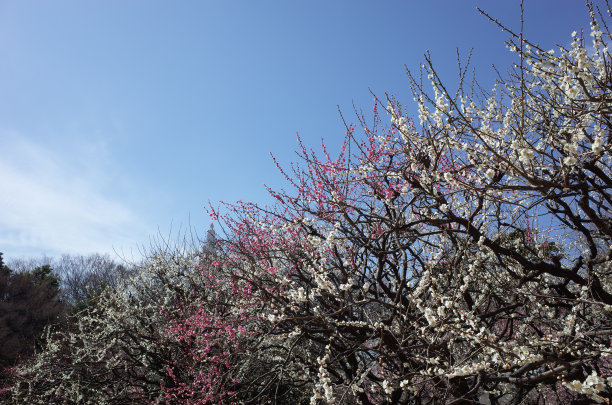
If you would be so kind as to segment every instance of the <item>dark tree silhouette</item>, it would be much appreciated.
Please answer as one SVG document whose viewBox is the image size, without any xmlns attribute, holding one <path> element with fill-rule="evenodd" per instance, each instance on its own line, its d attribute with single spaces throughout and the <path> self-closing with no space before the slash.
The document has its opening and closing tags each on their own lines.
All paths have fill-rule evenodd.
<svg viewBox="0 0 612 405">
<path fill-rule="evenodd" d="M 64 310 L 64 306 L 59 300 L 59 280 L 49 265 L 44 265 L 36 268 L 29 272 L 14 272 L 0 261 L 0 343 L 0 368 L 14 366 L 20 359 L 26 357 L 32 353 L 37 339 L 43 331 L 45 326 L 57 320 Z"/>
</svg>

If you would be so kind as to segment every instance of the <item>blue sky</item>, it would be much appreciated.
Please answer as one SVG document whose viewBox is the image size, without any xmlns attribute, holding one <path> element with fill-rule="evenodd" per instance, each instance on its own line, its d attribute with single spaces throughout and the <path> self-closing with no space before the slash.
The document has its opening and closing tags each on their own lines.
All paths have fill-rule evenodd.
<svg viewBox="0 0 612 405">
<path fill-rule="evenodd" d="M 475 10 L 478 5 L 513 28 L 519 27 L 519 1 L 434 1 L 364 0 L 288 1 L 171 1 L 53 1 L 1 0 L 0 7 L 0 250 L 7 257 L 118 252 L 130 258 L 158 232 L 165 236 L 190 226 L 203 236 L 210 222 L 204 209 L 208 202 L 245 200 L 263 203 L 271 202 L 263 185 L 279 188 L 286 186 L 268 154 L 272 152 L 284 166 L 295 160 L 297 131 L 307 145 L 317 149 L 323 137 L 334 151 L 345 135 L 337 105 L 349 121 L 353 118 L 353 104 L 367 112 L 372 106 L 371 91 L 382 97 L 388 91 L 410 106 L 412 101 L 404 68 L 416 70 L 429 49 L 441 74 L 451 86 L 456 80 L 456 47 L 463 54 L 474 48 L 473 64 L 482 83 L 488 87 L 494 78 L 491 63 L 505 71 L 513 57 L 504 47 L 506 35 Z M 570 43 L 570 32 L 589 26 L 585 6 L 577 0 L 526 0 L 526 35 L 544 47 Z"/>
</svg>

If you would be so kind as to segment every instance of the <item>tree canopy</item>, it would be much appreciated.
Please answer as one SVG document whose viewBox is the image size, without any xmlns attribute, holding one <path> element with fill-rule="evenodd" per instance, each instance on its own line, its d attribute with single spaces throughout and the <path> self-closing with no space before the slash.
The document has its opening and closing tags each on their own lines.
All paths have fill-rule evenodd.
<svg viewBox="0 0 612 405">
<path fill-rule="evenodd" d="M 36 340 L 41 334 L 45 326 L 53 322 L 63 313 L 64 307 L 59 298 L 59 284 L 57 276 L 49 265 L 44 265 L 27 272 L 14 272 L 2 263 L 0 254 L 0 342 L 0 368 L 15 366 L 19 360 L 27 356 L 33 352 Z"/>
</svg>

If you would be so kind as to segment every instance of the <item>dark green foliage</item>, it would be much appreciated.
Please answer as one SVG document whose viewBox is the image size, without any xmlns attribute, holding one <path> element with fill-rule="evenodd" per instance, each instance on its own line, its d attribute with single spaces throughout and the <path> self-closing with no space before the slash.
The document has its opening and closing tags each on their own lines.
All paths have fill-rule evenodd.
<svg viewBox="0 0 612 405">
<path fill-rule="evenodd" d="M 36 341 L 46 326 L 57 320 L 64 311 L 64 306 L 59 299 L 59 279 L 48 264 L 36 268 L 29 272 L 15 272 L 10 269 L 0 262 L 0 343 L 0 368 L 11 367 L 33 352 Z"/>
<path fill-rule="evenodd" d="M 5 265 L 2 255 L 3 257 L 3 253 L 1 251 L 0 254 L 0 274 L 9 274 L 11 273 L 11 269 L 10 269 Z"/>
<path fill-rule="evenodd" d="M 53 270 L 49 264 L 45 264 L 36 268 L 32 271 L 32 275 L 33 275 L 35 279 L 34 281 L 39 284 L 47 284 L 55 287 L 59 287 L 60 283 L 59 277 L 53 272 Z"/>
</svg>

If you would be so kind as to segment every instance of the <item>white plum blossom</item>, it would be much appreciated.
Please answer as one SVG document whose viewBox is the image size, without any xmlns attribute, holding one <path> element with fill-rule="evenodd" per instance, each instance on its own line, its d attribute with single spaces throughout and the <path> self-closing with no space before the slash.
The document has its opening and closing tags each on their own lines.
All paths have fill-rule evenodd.
<svg viewBox="0 0 612 405">
<path fill-rule="evenodd" d="M 602 137 L 598 136 L 599 137 L 596 137 L 591 146 L 592 151 L 597 154 L 601 153 L 603 149 L 602 147 L 603 145 L 603 141 Z"/>
<path fill-rule="evenodd" d="M 572 166 L 576 165 L 578 162 L 578 161 L 575 156 L 568 156 L 564 158 L 563 162 L 565 165 Z"/>
<path fill-rule="evenodd" d="M 535 155 L 532 149 L 524 148 L 520 150 L 519 159 L 522 163 L 527 164 L 531 162 L 534 158 Z"/>
</svg>

